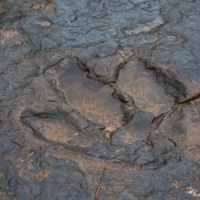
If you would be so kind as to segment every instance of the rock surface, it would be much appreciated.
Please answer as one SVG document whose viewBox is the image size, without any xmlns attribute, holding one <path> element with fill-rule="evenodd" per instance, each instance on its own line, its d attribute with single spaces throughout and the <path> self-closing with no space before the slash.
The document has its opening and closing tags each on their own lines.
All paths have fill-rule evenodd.
<svg viewBox="0 0 200 200">
<path fill-rule="evenodd" d="M 0 7 L 0 156 L 0 200 L 7 200 L 119 200 L 195 200 L 200 198 L 200 56 L 200 30 L 199 26 L 200 16 L 200 2 L 195 0 L 157 0 L 153 1 L 143 0 L 81 0 L 77 1 L 67 0 L 44 0 L 40 1 L 18 0 L 0 0 Z"/>
</svg>

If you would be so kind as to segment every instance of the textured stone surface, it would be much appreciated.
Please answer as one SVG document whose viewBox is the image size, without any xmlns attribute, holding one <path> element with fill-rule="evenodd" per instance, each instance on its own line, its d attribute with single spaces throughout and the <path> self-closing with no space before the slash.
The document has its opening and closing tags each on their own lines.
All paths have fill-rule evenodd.
<svg viewBox="0 0 200 200">
<path fill-rule="evenodd" d="M 200 2 L 196 0 L 157 0 L 153 1 L 143 0 L 44 0 L 40 1 L 18 0 L 0 0 L 0 166 L 0 200 L 9 200 L 116 200 L 195 200 L 200 198 L 200 62 L 200 30 L 199 26 L 200 16 Z"/>
<path fill-rule="evenodd" d="M 135 102 L 135 105 L 142 110 L 154 113 L 155 117 L 161 114 L 170 110 L 173 104 L 173 98 L 172 98 L 166 94 L 165 93 L 164 89 L 158 84 L 156 78 L 154 78 L 154 74 L 151 73 L 151 71 L 145 69 L 145 67 L 143 63 L 136 61 L 130 61 L 120 72 L 119 78 L 117 84 L 118 86 L 131 95 Z"/>
</svg>

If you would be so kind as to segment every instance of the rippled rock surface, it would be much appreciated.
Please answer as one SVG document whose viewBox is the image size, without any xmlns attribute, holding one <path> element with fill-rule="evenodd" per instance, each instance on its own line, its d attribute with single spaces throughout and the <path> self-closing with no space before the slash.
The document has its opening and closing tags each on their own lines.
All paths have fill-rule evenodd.
<svg viewBox="0 0 200 200">
<path fill-rule="evenodd" d="M 81 0 L 77 1 L 67 0 L 44 0 L 40 1 L 18 0 L 0 0 L 0 156 L 0 200 L 142 200 L 195 200 L 200 198 L 200 54 L 200 2 L 193 0 L 157 0 L 153 1 L 141 0 Z"/>
</svg>

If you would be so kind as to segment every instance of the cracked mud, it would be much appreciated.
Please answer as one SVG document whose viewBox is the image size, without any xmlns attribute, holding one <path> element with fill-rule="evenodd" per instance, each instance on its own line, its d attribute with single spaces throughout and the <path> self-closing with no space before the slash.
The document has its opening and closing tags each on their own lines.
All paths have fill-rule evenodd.
<svg viewBox="0 0 200 200">
<path fill-rule="evenodd" d="M 121 200 L 195 200 L 200 198 L 200 47 L 200 30 L 199 26 L 200 16 L 200 2 L 196 0 L 158 0 L 154 1 L 140 0 L 82 0 L 78 1 L 66 0 L 44 0 L 40 1 L 18 0 L 0 0 L 0 139 L 0 200 Z"/>
</svg>

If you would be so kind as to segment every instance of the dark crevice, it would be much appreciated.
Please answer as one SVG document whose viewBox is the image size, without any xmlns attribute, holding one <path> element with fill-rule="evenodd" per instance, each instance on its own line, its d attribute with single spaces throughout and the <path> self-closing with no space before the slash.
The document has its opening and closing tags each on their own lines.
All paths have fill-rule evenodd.
<svg viewBox="0 0 200 200">
<path fill-rule="evenodd" d="M 121 69 L 124 68 L 124 67 L 127 63 L 129 61 L 125 61 L 125 62 L 121 64 L 118 66 L 117 67 L 114 73 L 114 78 L 112 82 L 112 83 L 116 83 L 118 79 L 119 75 Z"/>
<path fill-rule="evenodd" d="M 43 70 L 42 68 L 42 74 L 44 75 L 47 70 L 56 66 L 60 64 L 64 59 L 65 58 L 60 58 L 59 60 L 46 66 Z"/>
<path fill-rule="evenodd" d="M 171 114 L 175 112 L 177 109 L 176 107 L 172 107 L 172 109 L 166 112 L 161 114 L 153 119 L 151 123 L 153 126 L 153 131 L 157 130 L 166 117 Z"/>
<path fill-rule="evenodd" d="M 57 118 L 57 115 L 56 114 L 48 113 L 34 113 L 33 116 L 35 116 L 39 118 L 48 119 L 53 119 Z"/>
<path fill-rule="evenodd" d="M 2 129 L 3 125 L 3 121 L 1 119 L 0 121 L 0 129 Z M 1 102 L 0 101 L 0 103 L 1 103 Z"/>
<path fill-rule="evenodd" d="M 167 160 L 165 160 L 161 162 L 160 163 L 159 159 L 155 159 L 155 160 L 148 162 L 142 165 L 141 164 L 141 169 L 146 170 L 157 170 L 165 166 L 166 164 L 167 166 Z"/>
<path fill-rule="evenodd" d="M 200 98 L 200 94 L 198 94 L 190 98 L 183 101 L 177 103 L 177 105 L 184 105 L 189 104 L 193 101 L 199 100 Z"/>
<path fill-rule="evenodd" d="M 119 74 L 121 69 L 125 67 L 128 62 L 132 59 L 133 55 L 132 56 L 128 56 L 128 58 L 123 58 L 124 62 L 123 60 L 123 63 L 119 64 L 116 68 L 114 72 L 113 78 L 110 80 L 105 80 L 108 78 L 104 77 L 103 77 L 97 74 L 93 71 L 88 68 L 90 67 L 87 67 L 86 63 L 79 58 L 77 57 L 75 57 L 73 58 L 77 60 L 77 66 L 83 70 L 89 73 L 88 74 L 87 76 L 90 78 L 103 83 L 104 84 L 113 84 L 117 82 Z M 119 45 L 118 50 L 120 47 Z M 123 55 L 121 56 L 123 57 Z"/>
<path fill-rule="evenodd" d="M 177 147 L 177 145 L 175 141 L 173 139 L 169 138 L 167 139 L 175 146 L 173 147 Z"/>
<path fill-rule="evenodd" d="M 113 96 L 118 99 L 121 103 L 122 110 L 124 114 L 122 121 L 122 125 L 124 126 L 129 124 L 132 120 L 134 116 L 137 112 L 142 112 L 135 104 L 133 98 L 127 93 L 123 90 L 118 87 L 117 85 L 113 84 L 110 85 L 114 88 Z"/>
<path fill-rule="evenodd" d="M 12 143 L 17 145 L 21 148 L 24 148 L 24 146 L 23 146 L 19 143 L 13 140 L 11 140 Z"/>
</svg>

